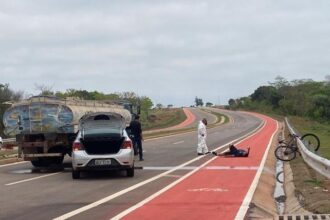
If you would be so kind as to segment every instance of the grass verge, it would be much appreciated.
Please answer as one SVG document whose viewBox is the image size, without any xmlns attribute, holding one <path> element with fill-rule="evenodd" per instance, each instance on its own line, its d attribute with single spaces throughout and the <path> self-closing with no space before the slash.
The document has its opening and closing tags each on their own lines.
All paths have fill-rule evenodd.
<svg viewBox="0 0 330 220">
<path fill-rule="evenodd" d="M 3 159 L 5 159 L 13 157 L 16 155 L 17 157 L 17 150 L 5 149 L 7 150 L 0 150 L 0 160 Z"/>
<path fill-rule="evenodd" d="M 293 179 L 295 187 L 295 194 L 302 207 L 309 211 L 313 213 L 319 214 L 330 213 L 330 200 L 329 202 L 330 194 L 330 181 L 326 178 L 319 174 L 307 165 L 302 158 L 298 154 L 295 160 L 290 161 L 290 165 L 293 172 Z M 322 124 L 318 122 L 299 117 L 289 117 L 289 122 L 301 135 L 307 133 L 312 133 L 318 136 L 321 142 L 321 145 L 318 153 L 323 157 L 330 158 L 330 150 L 326 143 L 330 143 L 330 137 L 328 137 L 330 130 L 330 125 Z"/>
<path fill-rule="evenodd" d="M 147 114 L 142 116 L 141 118 L 141 122 L 143 129 L 143 130 L 147 130 L 158 129 L 174 126 L 181 123 L 181 122 L 185 121 L 186 117 L 186 116 L 182 108 L 177 108 L 173 109 L 165 109 L 153 110 L 148 113 L 148 116 Z"/>
<path fill-rule="evenodd" d="M 302 207 L 303 207 L 307 210 L 317 214 L 325 214 L 330 213 L 330 180 L 324 177 L 316 172 L 305 163 L 303 159 L 298 155 L 294 160 L 290 161 L 290 165 L 293 172 L 293 179 L 295 187 L 295 194 Z"/>
<path fill-rule="evenodd" d="M 330 124 L 322 124 L 318 122 L 298 117 L 289 117 L 289 121 L 296 130 L 302 135 L 308 133 L 312 133 L 318 136 L 320 140 L 320 147 L 317 153 L 321 156 L 325 158 L 330 159 Z"/>
</svg>

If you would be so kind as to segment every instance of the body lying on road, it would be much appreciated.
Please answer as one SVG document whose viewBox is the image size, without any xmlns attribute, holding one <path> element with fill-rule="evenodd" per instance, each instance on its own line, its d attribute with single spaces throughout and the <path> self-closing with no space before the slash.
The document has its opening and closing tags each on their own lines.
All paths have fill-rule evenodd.
<svg viewBox="0 0 330 220">
<path fill-rule="evenodd" d="M 211 152 L 216 156 L 221 156 L 238 157 L 248 157 L 250 149 L 249 147 L 247 150 L 241 149 L 239 149 L 233 145 L 230 145 L 229 147 L 229 151 L 227 151 L 223 153 Z"/>
</svg>

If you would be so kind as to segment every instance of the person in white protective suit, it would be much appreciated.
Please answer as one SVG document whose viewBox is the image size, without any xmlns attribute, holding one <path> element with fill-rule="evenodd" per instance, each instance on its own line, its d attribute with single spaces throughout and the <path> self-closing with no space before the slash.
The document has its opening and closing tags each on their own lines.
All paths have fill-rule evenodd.
<svg viewBox="0 0 330 220">
<path fill-rule="evenodd" d="M 204 118 L 203 120 L 199 122 L 198 129 L 198 141 L 197 154 L 199 155 L 203 155 L 209 153 L 209 151 L 206 142 L 207 133 L 206 130 L 207 120 Z"/>
</svg>

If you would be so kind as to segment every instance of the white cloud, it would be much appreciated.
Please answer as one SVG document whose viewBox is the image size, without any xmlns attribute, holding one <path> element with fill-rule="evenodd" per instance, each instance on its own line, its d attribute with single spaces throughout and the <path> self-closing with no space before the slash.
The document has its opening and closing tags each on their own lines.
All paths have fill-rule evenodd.
<svg viewBox="0 0 330 220">
<path fill-rule="evenodd" d="M 306 1 L 230 1 L 207 0 L 203 1 L 91 1 L 84 0 L 62 1 L 50 1 L 42 0 L 30 2 L 25 1 L 5 0 L 0 2 L 0 72 L 1 82 L 8 83 L 14 89 L 34 92 L 34 83 L 50 85 L 56 90 L 65 90 L 69 88 L 96 90 L 107 92 L 134 91 L 165 104 L 188 105 L 192 104 L 195 96 L 201 97 L 207 101 L 215 102 L 220 99 L 224 104 L 229 98 L 250 95 L 257 87 L 272 81 L 278 74 L 290 79 L 312 78 L 316 80 L 323 80 L 329 69 L 330 25 L 329 1 L 312 2 Z"/>
</svg>

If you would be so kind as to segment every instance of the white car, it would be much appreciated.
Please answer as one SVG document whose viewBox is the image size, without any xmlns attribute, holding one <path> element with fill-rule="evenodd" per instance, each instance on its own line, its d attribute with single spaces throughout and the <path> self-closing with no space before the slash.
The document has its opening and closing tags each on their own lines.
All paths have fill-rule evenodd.
<svg viewBox="0 0 330 220">
<path fill-rule="evenodd" d="M 132 142 L 128 136 L 125 127 L 125 119 L 120 114 L 103 112 L 101 113 L 90 113 L 84 116 L 80 120 L 78 134 L 72 146 L 72 179 L 79 179 L 81 171 L 106 170 L 126 170 L 128 177 L 134 177 L 134 154 Z"/>
</svg>

